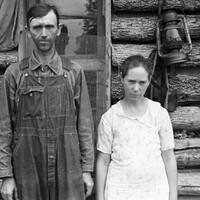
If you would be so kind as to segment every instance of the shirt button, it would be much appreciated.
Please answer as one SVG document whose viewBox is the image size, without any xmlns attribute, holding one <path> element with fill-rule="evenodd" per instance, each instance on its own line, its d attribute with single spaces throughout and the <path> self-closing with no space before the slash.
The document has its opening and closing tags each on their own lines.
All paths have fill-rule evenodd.
<svg viewBox="0 0 200 200">
<path fill-rule="evenodd" d="M 53 156 L 49 156 L 50 159 L 53 159 L 55 157 Z"/>
</svg>

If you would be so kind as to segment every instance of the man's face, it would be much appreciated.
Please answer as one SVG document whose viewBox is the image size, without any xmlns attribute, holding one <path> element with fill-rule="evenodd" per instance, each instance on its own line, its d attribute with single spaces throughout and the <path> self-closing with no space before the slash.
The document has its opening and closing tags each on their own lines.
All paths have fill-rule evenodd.
<svg viewBox="0 0 200 200">
<path fill-rule="evenodd" d="M 39 51 L 44 53 L 50 51 L 55 46 L 55 42 L 56 36 L 59 36 L 61 31 L 61 27 L 60 24 L 58 28 L 57 23 L 57 19 L 55 13 L 52 11 L 51 10 L 48 14 L 43 17 L 39 18 L 35 18 L 30 21 L 29 25 L 28 36 L 32 38 L 33 42 L 34 42 L 36 47 Z"/>
</svg>

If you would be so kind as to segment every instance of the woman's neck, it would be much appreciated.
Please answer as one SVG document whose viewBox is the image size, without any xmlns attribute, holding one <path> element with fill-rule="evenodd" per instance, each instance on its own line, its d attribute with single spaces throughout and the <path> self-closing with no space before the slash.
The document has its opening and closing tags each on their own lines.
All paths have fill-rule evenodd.
<svg viewBox="0 0 200 200">
<path fill-rule="evenodd" d="M 128 99 L 125 98 L 121 101 L 122 105 L 125 115 L 129 116 L 130 117 L 139 117 L 143 116 L 146 112 L 148 105 L 148 103 L 147 98 L 143 97 L 143 98 L 136 100 L 132 100 L 132 101 Z"/>
</svg>

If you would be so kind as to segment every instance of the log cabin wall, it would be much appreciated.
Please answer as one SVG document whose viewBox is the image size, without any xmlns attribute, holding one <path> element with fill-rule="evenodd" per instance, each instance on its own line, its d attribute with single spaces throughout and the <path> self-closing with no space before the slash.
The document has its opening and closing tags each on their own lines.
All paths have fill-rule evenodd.
<svg viewBox="0 0 200 200">
<path fill-rule="evenodd" d="M 175 111 L 169 113 L 173 126 L 176 146 L 175 151 L 178 167 L 178 186 L 179 200 L 195 200 L 200 199 L 200 107 L 199 109 L 200 103 L 200 0 L 165 0 L 165 8 L 171 8 L 176 10 L 178 14 L 183 14 L 186 18 L 192 42 L 193 48 L 192 52 L 189 55 L 190 61 L 176 65 L 173 75 L 169 77 L 169 91 L 177 94 L 178 105 Z M 162 2 L 158 0 L 113 0 L 111 31 L 112 44 L 113 48 L 112 55 L 111 93 L 111 102 L 112 104 L 118 101 L 123 95 L 122 87 L 118 75 L 118 68 L 124 59 L 130 55 L 137 54 L 141 54 L 147 58 L 156 46 L 156 40 L 155 35 L 158 12 Z"/>
</svg>

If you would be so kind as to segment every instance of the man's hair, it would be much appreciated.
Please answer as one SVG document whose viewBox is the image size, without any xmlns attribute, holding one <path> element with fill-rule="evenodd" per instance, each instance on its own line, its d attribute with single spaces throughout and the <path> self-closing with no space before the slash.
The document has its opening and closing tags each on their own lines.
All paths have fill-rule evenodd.
<svg viewBox="0 0 200 200">
<path fill-rule="evenodd" d="M 49 13 L 51 11 L 53 11 L 55 13 L 57 20 L 57 26 L 59 25 L 59 21 L 60 17 L 57 9 L 56 6 L 47 4 L 45 3 L 37 3 L 28 10 L 27 14 L 26 18 L 27 16 L 27 26 L 29 27 L 30 22 L 35 18 L 39 18 L 43 17 Z"/>
</svg>

